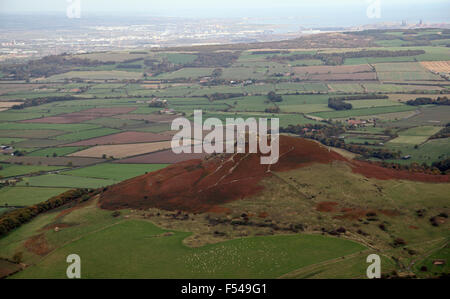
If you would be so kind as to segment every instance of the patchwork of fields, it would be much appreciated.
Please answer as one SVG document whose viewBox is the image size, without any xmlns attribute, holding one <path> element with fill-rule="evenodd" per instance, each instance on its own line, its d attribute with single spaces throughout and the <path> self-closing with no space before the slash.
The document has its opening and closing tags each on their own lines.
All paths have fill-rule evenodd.
<svg viewBox="0 0 450 299">
<path fill-rule="evenodd" d="M 334 139 L 357 150 L 352 155 L 361 155 L 360 146 L 373 151 L 401 153 L 394 158 L 371 155 L 368 160 L 408 165 L 415 163 L 430 167 L 437 162 L 449 159 L 450 145 L 448 130 L 450 111 L 447 100 L 450 94 L 449 71 L 450 51 L 443 40 L 419 48 L 400 38 L 405 33 L 394 31 L 395 39 L 375 40 L 367 49 L 352 47 L 347 43 L 341 46 L 305 49 L 296 44 L 283 50 L 233 46 L 226 50 L 213 47 L 187 49 L 160 49 L 80 54 L 66 56 L 96 61 L 95 65 L 78 66 L 44 76 L 26 78 L 0 79 L 0 215 L 16 208 L 36 204 L 73 188 L 102 188 L 191 159 L 205 159 L 205 153 L 175 155 L 170 148 L 172 136 L 176 133 L 171 129 L 172 120 L 182 116 L 193 121 L 193 110 L 203 110 L 203 119 L 213 117 L 225 122 L 226 118 L 279 118 L 280 126 L 292 135 L 318 132 L 315 139 L 327 144 Z M 91 217 L 99 217 L 95 225 L 74 226 L 75 233 L 63 232 L 57 237 L 52 230 L 42 232 L 40 225 L 58 217 L 54 213 L 45 214 L 0 241 L 0 257 L 11 257 L 26 238 L 44 233 L 51 248 L 60 248 L 44 258 L 39 267 L 30 267 L 16 277 L 60 277 L 61 269 L 66 265 L 60 258 L 75 249 L 84 255 L 85 277 L 119 277 L 111 273 L 122 273 L 122 277 L 154 277 L 275 278 L 291 272 L 292 278 L 307 275 L 320 277 L 320 273 L 295 271 L 301 268 L 347 255 L 356 263 L 362 257 L 353 255 L 368 248 L 351 241 L 317 235 L 270 236 L 242 238 L 197 248 L 188 248 L 181 242 L 192 235 L 187 232 L 161 229 L 146 221 L 112 218 L 109 212 L 90 208 L 69 215 L 66 224 L 81 223 Z M 93 245 L 101 247 L 112 240 L 115 245 L 107 256 L 88 250 Z M 127 261 L 123 255 L 127 248 L 125 244 L 140 253 L 137 261 Z M 41 258 L 30 250 L 24 253 L 27 262 L 33 263 Z M 114 265 L 110 260 L 121 260 L 134 266 L 124 271 L 123 264 Z M 424 29 L 421 33 L 435 36 L 435 31 Z M 245 271 L 235 271 L 237 265 L 245 265 Z M 425 102 L 416 105 L 410 103 L 417 99 Z M 333 99 L 341 103 L 341 107 L 333 105 Z M 70 242 L 75 236 L 80 237 L 76 242 Z M 102 267 L 94 267 L 100 259 Z M 149 271 L 157 267 L 159 272 Z"/>
</svg>

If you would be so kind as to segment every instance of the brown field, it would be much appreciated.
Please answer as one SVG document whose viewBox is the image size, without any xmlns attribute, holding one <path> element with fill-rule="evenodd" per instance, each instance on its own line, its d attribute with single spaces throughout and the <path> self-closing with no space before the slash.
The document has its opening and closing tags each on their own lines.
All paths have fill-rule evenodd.
<svg viewBox="0 0 450 299">
<path fill-rule="evenodd" d="M 41 118 L 22 121 L 24 123 L 40 123 L 59 124 L 73 124 L 91 120 L 95 119 L 96 117 L 88 115 L 85 115 L 81 113 L 69 113 L 71 114 L 67 114 L 60 116 L 47 117 Z"/>
<path fill-rule="evenodd" d="M 10 108 L 16 105 L 19 105 L 23 103 L 24 102 L 11 101 L 7 101 L 5 102 L 0 102 L 0 108 Z"/>
<path fill-rule="evenodd" d="M 422 66 L 423 66 L 429 70 L 434 72 L 445 73 L 450 73 L 450 61 L 431 61 L 429 62 L 421 62 Z"/>
<path fill-rule="evenodd" d="M 103 159 L 90 158 L 80 157 L 41 157 L 23 156 L 21 157 L 16 156 L 8 158 L 5 162 L 13 164 L 33 165 L 62 166 L 67 166 L 70 162 L 74 166 L 86 166 L 95 164 L 100 163 L 106 161 Z"/>
<path fill-rule="evenodd" d="M 166 150 L 130 158 L 117 161 L 117 163 L 134 164 L 172 164 L 186 161 L 196 159 L 202 159 L 208 155 L 204 153 L 186 153 L 176 154 L 171 150 Z"/>
<path fill-rule="evenodd" d="M 4 83 L 0 84 L 0 95 L 9 94 L 7 93 L 13 92 L 26 91 L 36 89 L 45 85 L 37 84 L 16 84 L 8 83 L 2 84 Z M 46 85 L 51 88 L 53 87 L 51 86 L 50 86 Z"/>
<path fill-rule="evenodd" d="M 159 84 L 144 84 L 140 86 L 147 89 L 157 89 L 161 88 L 161 85 Z"/>
<path fill-rule="evenodd" d="M 161 114 L 163 115 L 157 114 L 124 114 L 122 115 L 114 117 L 116 118 L 128 120 L 144 120 L 157 123 L 169 123 L 173 120 L 179 116 L 173 115 L 169 115 Z"/>
<path fill-rule="evenodd" d="M 141 143 L 145 143 L 163 141 L 171 140 L 172 136 L 167 134 L 159 134 L 147 132 L 122 132 L 116 134 L 100 137 L 94 138 L 73 143 L 66 145 L 67 146 L 82 146 L 105 145 L 124 144 Z"/>
<path fill-rule="evenodd" d="M 22 269 L 22 265 L 10 262 L 6 260 L 2 259 L 0 259 L 0 279 L 4 278 Z"/>
<path fill-rule="evenodd" d="M 293 67 L 295 74 L 349 74 L 356 73 L 375 72 L 367 63 L 362 65 L 352 65 L 330 66 L 315 66 L 297 67 Z"/>
<path fill-rule="evenodd" d="M 91 120 L 98 118 L 114 116 L 115 115 L 128 113 L 133 111 L 137 108 L 131 107 L 118 107 L 116 108 L 94 108 L 78 112 L 71 113 L 55 116 L 41 118 L 22 121 L 22 122 L 27 123 L 39 123 L 62 124 L 70 124 L 79 123 Z"/>
<path fill-rule="evenodd" d="M 164 141 L 162 142 L 144 143 L 132 144 L 110 145 L 103 145 L 97 146 L 84 150 L 74 153 L 68 156 L 75 157 L 94 157 L 101 158 L 104 154 L 108 157 L 121 158 L 134 156 L 158 151 L 171 148 L 171 141 Z"/>
</svg>

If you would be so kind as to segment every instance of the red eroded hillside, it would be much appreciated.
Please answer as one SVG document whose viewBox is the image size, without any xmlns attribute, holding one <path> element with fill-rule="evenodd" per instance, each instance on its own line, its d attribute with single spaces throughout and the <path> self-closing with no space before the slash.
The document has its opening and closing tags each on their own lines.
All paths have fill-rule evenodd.
<svg viewBox="0 0 450 299">
<path fill-rule="evenodd" d="M 169 210 L 181 210 L 193 212 L 203 212 L 230 201 L 244 198 L 258 193 L 264 188 L 258 183 L 263 179 L 272 175 L 272 171 L 278 172 L 292 170 L 316 163 L 326 164 L 335 161 L 342 161 L 350 164 L 354 172 L 380 179 L 408 179 L 426 181 L 448 182 L 448 176 L 436 176 L 421 174 L 416 174 L 387 169 L 367 163 L 356 161 L 351 161 L 313 141 L 294 137 L 280 136 L 280 157 L 278 163 L 269 166 L 260 164 L 261 154 L 231 154 L 215 155 L 203 160 L 197 159 L 178 163 L 161 170 L 122 182 L 108 188 L 101 196 L 100 203 L 102 208 L 113 210 L 127 208 L 142 209 L 154 207 Z"/>
</svg>

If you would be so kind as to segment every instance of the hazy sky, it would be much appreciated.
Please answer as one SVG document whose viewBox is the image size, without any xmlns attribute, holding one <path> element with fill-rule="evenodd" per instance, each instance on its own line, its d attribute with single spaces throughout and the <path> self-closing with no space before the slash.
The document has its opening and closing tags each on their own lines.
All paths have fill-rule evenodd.
<svg viewBox="0 0 450 299">
<path fill-rule="evenodd" d="M 450 0 L 320 0 L 193 0 L 79 0 L 81 4 L 81 14 L 88 15 L 92 13 L 119 14 L 130 14 L 137 13 L 152 16 L 201 17 L 225 18 L 230 17 L 295 18 L 315 18 L 323 20 L 332 19 L 337 23 L 351 18 L 353 22 L 363 22 L 367 19 L 366 10 L 369 5 L 375 1 L 380 1 L 381 15 L 380 21 L 411 19 L 417 20 L 422 18 L 429 21 L 450 21 Z M 68 5 L 69 0 L 0 0 L 0 13 L 11 13 L 26 12 L 30 13 L 57 12 L 64 14 Z"/>
</svg>

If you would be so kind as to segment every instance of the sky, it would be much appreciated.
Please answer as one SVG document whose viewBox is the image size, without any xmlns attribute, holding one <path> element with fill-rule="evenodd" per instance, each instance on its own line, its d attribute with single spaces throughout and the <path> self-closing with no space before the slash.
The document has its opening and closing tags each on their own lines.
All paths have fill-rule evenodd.
<svg viewBox="0 0 450 299">
<path fill-rule="evenodd" d="M 321 0 L 191 0 L 0 0 L 0 13 L 12 14 L 17 13 L 25 13 L 40 14 L 50 12 L 65 15 L 70 1 L 80 1 L 81 7 L 81 17 L 92 14 L 127 15 L 140 15 L 174 17 L 207 18 L 233 18 L 237 17 L 262 18 L 302 19 L 306 22 L 336 25 L 347 23 L 358 24 L 386 21 L 415 20 L 423 19 L 430 22 L 450 22 L 450 0 Z M 369 18 L 367 14 L 367 8 L 378 1 L 380 2 L 379 18 Z"/>
</svg>

